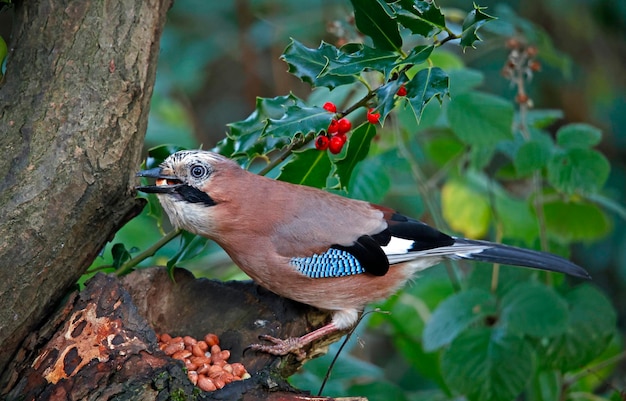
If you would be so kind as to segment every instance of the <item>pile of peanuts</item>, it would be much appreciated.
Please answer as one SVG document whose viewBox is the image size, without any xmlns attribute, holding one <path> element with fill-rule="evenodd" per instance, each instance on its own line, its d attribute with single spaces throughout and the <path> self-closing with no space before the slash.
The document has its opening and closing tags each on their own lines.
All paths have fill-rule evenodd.
<svg viewBox="0 0 626 401">
<path fill-rule="evenodd" d="M 228 383 L 249 378 L 249 374 L 241 363 L 227 363 L 230 356 L 230 351 L 220 349 L 218 336 L 210 332 L 201 340 L 197 340 L 191 336 L 177 337 L 172 338 L 168 333 L 157 335 L 159 347 L 166 354 L 185 363 L 190 381 L 204 391 L 214 391 L 222 388 Z"/>
</svg>

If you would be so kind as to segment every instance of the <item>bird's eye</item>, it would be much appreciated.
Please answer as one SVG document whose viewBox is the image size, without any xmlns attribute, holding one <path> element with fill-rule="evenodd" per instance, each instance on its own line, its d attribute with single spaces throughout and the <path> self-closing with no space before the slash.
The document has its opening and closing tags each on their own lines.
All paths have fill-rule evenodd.
<svg viewBox="0 0 626 401">
<path fill-rule="evenodd" d="M 195 165 L 191 167 L 190 172 L 192 177 L 197 178 L 201 178 L 207 175 L 207 169 L 205 166 L 201 165 Z"/>
</svg>

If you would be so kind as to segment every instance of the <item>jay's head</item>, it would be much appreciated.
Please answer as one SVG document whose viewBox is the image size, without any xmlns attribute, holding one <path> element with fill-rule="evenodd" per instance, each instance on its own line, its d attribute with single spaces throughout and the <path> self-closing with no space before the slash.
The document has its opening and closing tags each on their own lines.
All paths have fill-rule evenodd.
<svg viewBox="0 0 626 401">
<path fill-rule="evenodd" d="M 211 152 L 196 150 L 180 151 L 169 156 L 159 167 L 138 172 L 137 176 L 156 179 L 155 185 L 139 186 L 135 189 L 143 192 L 157 194 L 161 204 L 175 226 L 190 231 L 196 232 L 198 227 L 205 227 L 209 230 L 212 225 L 214 207 L 218 205 L 220 201 L 214 195 L 215 189 L 213 184 L 217 177 L 231 171 L 240 169 L 238 165 L 225 157 Z"/>
</svg>

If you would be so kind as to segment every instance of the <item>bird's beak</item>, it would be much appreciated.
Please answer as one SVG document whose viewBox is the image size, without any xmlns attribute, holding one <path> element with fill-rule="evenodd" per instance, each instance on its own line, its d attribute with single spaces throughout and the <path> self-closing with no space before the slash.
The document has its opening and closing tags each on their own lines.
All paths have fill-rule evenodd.
<svg viewBox="0 0 626 401">
<path fill-rule="evenodd" d="M 156 185 L 138 186 L 135 188 L 139 191 L 147 193 L 157 193 L 166 194 L 176 192 L 174 191 L 184 183 L 178 178 L 179 177 L 163 174 L 162 168 L 158 167 L 152 169 L 140 171 L 135 175 L 139 177 L 156 178 Z"/>
</svg>

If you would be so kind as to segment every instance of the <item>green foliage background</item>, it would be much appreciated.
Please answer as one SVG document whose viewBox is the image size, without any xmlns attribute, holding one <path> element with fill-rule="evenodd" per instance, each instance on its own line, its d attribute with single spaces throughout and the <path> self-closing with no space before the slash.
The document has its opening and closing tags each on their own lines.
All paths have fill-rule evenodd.
<svg viewBox="0 0 626 401">
<path fill-rule="evenodd" d="M 586 1 L 481 2 L 488 9 L 473 9 L 468 2 L 439 1 L 448 19 L 423 1 L 423 20 L 403 11 L 402 2 L 354 1 L 266 1 L 211 2 L 186 0 L 175 3 L 165 32 L 145 149 L 166 143 L 187 148 L 216 146 L 254 171 L 388 205 L 452 233 L 495 239 L 570 256 L 590 271 L 595 282 L 571 287 L 560 278 L 520 269 L 454 266 L 432 268 L 396 296 L 378 305 L 392 314 L 368 314 L 357 333 L 365 345 L 352 340 L 337 365 L 324 392 L 329 395 L 365 395 L 371 400 L 451 399 L 463 395 L 471 400 L 508 400 L 522 393 L 530 400 L 585 399 L 615 399 L 623 387 L 624 357 L 613 304 L 622 319 L 625 313 L 626 252 L 624 163 L 626 149 L 623 44 L 626 9 L 622 2 Z M 182 265 L 199 275 L 229 279 L 245 278 L 216 245 L 184 233 L 141 264 Z M 95 264 L 119 269 L 136 254 L 148 251 L 170 227 L 156 227 L 152 218 L 162 212 L 153 206 L 124 228 Z M 510 36 L 522 37 L 538 48 L 542 68 L 525 87 L 535 106 L 522 116 L 514 100 L 517 90 L 500 73 L 511 51 L 503 45 Z M 345 152 L 335 157 L 306 146 L 312 132 L 323 130 L 333 116 L 320 107 L 327 100 L 350 112 L 354 128 Z M 321 357 L 293 380 L 295 385 L 316 392 L 331 361 Z M 276 150 L 296 144 L 302 149 L 272 170 L 253 156 L 276 157 Z M 339 52 L 335 45 L 362 40 L 349 19 L 354 5 L 357 28 L 367 35 L 365 46 Z M 386 119 L 383 127 L 364 123 L 365 107 L 354 106 L 374 106 Z M 393 95 L 404 81 L 411 95 L 400 101 Z M 177 148 L 170 147 L 151 154 L 149 165 Z M 461 41 L 444 43 L 446 28 L 458 33 Z M 386 17 L 395 13 L 407 29 L 401 30 Z M 360 73 L 363 66 L 380 71 Z M 372 90 L 379 102 L 370 104 Z M 499 18 L 487 23 L 489 14 Z M 323 55 L 330 63 L 318 63 Z"/>
</svg>

